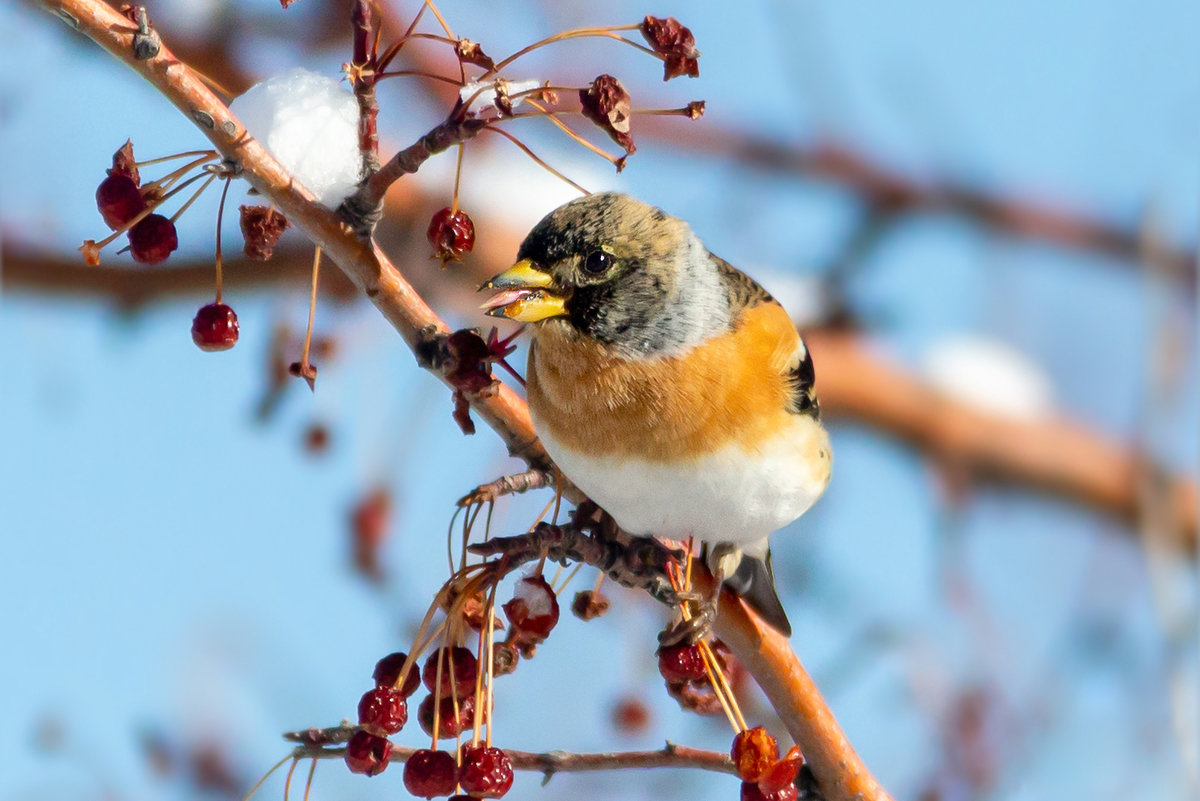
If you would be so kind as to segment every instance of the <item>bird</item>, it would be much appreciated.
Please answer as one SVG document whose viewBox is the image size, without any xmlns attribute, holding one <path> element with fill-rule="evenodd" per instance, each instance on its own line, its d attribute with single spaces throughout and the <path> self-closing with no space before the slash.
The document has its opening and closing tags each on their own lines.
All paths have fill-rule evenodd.
<svg viewBox="0 0 1200 801">
<path fill-rule="evenodd" d="M 768 536 L 803 515 L 824 492 L 831 477 L 832 449 L 820 415 L 812 356 L 784 308 L 752 278 L 709 251 L 686 222 L 624 193 L 590 193 L 560 206 L 537 223 L 519 247 L 516 264 L 479 287 L 495 293 L 482 305 L 486 314 L 532 325 L 525 381 L 527 401 L 535 431 L 562 474 L 600 506 L 630 535 L 700 541 L 702 557 L 716 579 L 716 594 L 724 588 L 743 600 L 767 623 L 788 637 L 792 630 L 775 585 Z M 707 614 L 717 614 L 714 594 Z"/>
</svg>

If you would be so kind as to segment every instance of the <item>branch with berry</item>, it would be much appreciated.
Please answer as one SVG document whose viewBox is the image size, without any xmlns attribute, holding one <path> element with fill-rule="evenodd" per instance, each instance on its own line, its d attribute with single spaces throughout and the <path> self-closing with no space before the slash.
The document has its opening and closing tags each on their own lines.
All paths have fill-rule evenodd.
<svg viewBox="0 0 1200 801">
<path fill-rule="evenodd" d="M 604 73 L 582 88 L 504 79 L 499 73 L 529 51 L 573 38 L 596 37 L 621 40 L 662 60 L 665 78 L 697 74 L 694 38 L 678 21 L 648 17 L 637 25 L 573 30 L 538 42 L 493 62 L 478 44 L 456 37 L 431 1 L 421 7 L 437 18 L 442 34 L 418 32 L 419 13 L 402 37 L 383 49 L 373 4 L 354 5 L 355 51 L 347 72 L 352 84 L 352 157 L 326 170 L 287 164 L 285 141 L 255 139 L 205 79 L 177 59 L 140 8 L 120 14 L 98 0 L 43 0 L 42 4 L 142 75 L 196 124 L 215 149 L 194 157 L 187 167 L 151 185 L 170 189 L 144 194 L 137 179 L 104 197 L 118 234 L 131 232 L 187 182 L 244 179 L 271 203 L 242 226 L 253 233 L 283 228 L 275 213 L 304 233 L 319 250 L 313 266 L 313 298 L 321 253 L 338 265 L 396 328 L 422 364 L 453 389 L 465 429 L 467 406 L 504 439 L 511 453 L 542 472 L 553 467 L 533 432 L 525 404 L 490 372 L 508 353 L 508 340 L 449 330 L 368 235 L 387 187 L 438 152 L 462 147 L 482 130 L 495 131 L 545 166 L 508 128 L 517 118 L 544 117 L 576 141 L 583 140 L 561 117 L 577 112 L 601 127 L 625 152 L 608 158 L 619 170 L 634 150 L 630 118 L 641 112 L 697 117 L 704 107 L 697 101 L 678 109 L 638 111 L 620 81 Z M 379 772 L 394 750 L 389 738 L 406 725 L 417 660 L 428 650 L 420 674 L 428 693 L 416 714 L 432 745 L 413 769 L 416 790 L 499 798 L 512 782 L 512 758 L 492 745 L 494 681 L 522 658 L 530 658 L 558 621 L 558 595 L 570 580 L 545 579 L 540 568 L 517 580 L 512 600 L 502 605 L 508 634 L 500 641 L 496 599 L 501 582 L 522 564 L 558 559 L 595 565 L 673 605 L 684 620 L 697 613 L 689 599 L 711 596 L 711 575 L 677 551 L 653 540 L 623 539 L 586 503 L 575 510 L 577 525 L 533 527 L 541 542 L 517 538 L 463 551 L 406 656 L 392 657 L 360 703 L 358 721 L 341 754 L 353 771 Z M 724 713 L 737 733 L 732 756 L 745 798 L 797 798 L 802 777 L 810 774 L 827 799 L 888 799 L 855 754 L 786 640 L 755 621 L 735 599 L 724 597 L 713 633 L 726 647 L 703 641 L 659 654 L 668 686 L 682 704 Z M 418 40 L 455 48 L 460 76 L 417 76 L 461 87 L 450 114 L 413 145 L 374 167 L 378 144 L 367 85 L 415 71 L 389 69 L 406 44 Z M 728 676 L 736 660 L 757 680 L 800 749 L 781 756 L 773 741 L 753 733 L 737 706 Z M 463 255 L 471 230 L 459 215 L 456 190 L 447 209 L 430 227 L 438 257 Z M 195 322 L 204 343 L 236 329 L 219 318 Z M 571 604 L 584 618 L 601 613 L 605 604 L 596 589 Z M 148 237 L 147 259 L 175 249 L 166 233 Z M 308 360 L 312 305 L 304 355 L 291 371 L 311 382 L 316 372 Z M 343 164 L 353 162 L 354 182 L 339 196 Z M 484 504 L 466 505 L 467 537 Z M 292 81 L 317 93 L 330 91 L 299 74 Z M 557 104 L 568 89 L 579 99 L 578 110 Z M 456 748 L 439 756 L 438 742 L 452 737 Z M 621 34 L 640 29 L 648 47 Z M 217 305 L 222 302 L 217 258 Z M 570 500 L 585 500 L 563 486 Z"/>
</svg>

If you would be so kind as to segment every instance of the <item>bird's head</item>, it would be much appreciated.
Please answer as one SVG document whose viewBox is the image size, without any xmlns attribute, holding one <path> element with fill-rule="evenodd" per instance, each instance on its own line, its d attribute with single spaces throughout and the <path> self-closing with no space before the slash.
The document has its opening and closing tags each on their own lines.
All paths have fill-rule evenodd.
<svg viewBox="0 0 1200 801">
<path fill-rule="evenodd" d="M 533 323 L 556 321 L 625 353 L 652 354 L 674 351 L 708 337 L 729 317 L 728 300 L 710 255 L 685 222 L 624 194 L 598 193 L 569 202 L 547 215 L 528 235 L 518 251 L 518 262 L 480 287 L 499 291 L 482 306 L 488 314 Z"/>
</svg>

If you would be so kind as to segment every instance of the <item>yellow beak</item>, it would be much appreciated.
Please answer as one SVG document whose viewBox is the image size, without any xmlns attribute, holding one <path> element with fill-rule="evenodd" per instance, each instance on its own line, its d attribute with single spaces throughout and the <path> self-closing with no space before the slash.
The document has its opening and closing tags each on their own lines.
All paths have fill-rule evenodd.
<svg viewBox="0 0 1200 801">
<path fill-rule="evenodd" d="M 548 290 L 553 284 L 553 276 L 534 266 L 533 260 L 525 259 L 483 284 L 480 289 L 495 289 L 502 290 L 481 306 L 489 316 L 500 316 L 521 322 L 533 322 L 566 314 L 564 297 Z"/>
</svg>

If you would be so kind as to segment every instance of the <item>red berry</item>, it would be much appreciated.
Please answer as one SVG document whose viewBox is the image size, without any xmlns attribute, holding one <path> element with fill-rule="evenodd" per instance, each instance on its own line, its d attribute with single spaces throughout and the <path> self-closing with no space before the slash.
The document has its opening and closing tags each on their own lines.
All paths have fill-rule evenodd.
<svg viewBox="0 0 1200 801">
<path fill-rule="evenodd" d="M 478 798 L 499 798 L 506 794 L 511 787 L 513 780 L 513 769 L 510 760 L 501 749 L 479 745 L 463 747 L 459 781 L 463 789 L 472 796 Z"/>
<path fill-rule="evenodd" d="M 373 675 L 377 687 L 389 687 L 395 689 L 402 697 L 406 698 L 412 695 L 420 685 L 420 675 L 415 665 L 410 670 L 402 688 L 395 687 L 408 656 L 403 652 L 396 652 L 384 657 L 377 662 Z"/>
<path fill-rule="evenodd" d="M 194 318 L 192 326 L 192 337 L 195 344 L 202 350 L 211 352 L 228 350 L 237 343 L 239 335 L 239 325 L 236 313 L 227 304 L 215 303 L 201 307 Z"/>
<path fill-rule="evenodd" d="M 408 714 L 406 701 L 400 694 L 387 687 L 378 687 L 363 694 L 358 706 L 359 724 L 363 729 L 379 735 L 386 735 L 398 733 L 407 721 Z"/>
<path fill-rule="evenodd" d="M 705 663 L 699 645 L 692 644 L 660 648 L 658 652 L 660 674 L 669 682 L 699 681 L 706 677 Z"/>
<path fill-rule="evenodd" d="M 793 785 L 789 785 L 776 792 L 764 793 L 756 782 L 743 782 L 741 788 L 740 801 L 796 801 L 798 797 L 798 789 Z"/>
<path fill-rule="evenodd" d="M 618 701 L 613 708 L 612 717 L 613 724 L 619 731 L 629 734 L 637 734 L 643 732 L 648 728 L 651 721 L 650 710 L 639 698 L 627 697 Z"/>
<path fill-rule="evenodd" d="M 453 793 L 457 784 L 458 767 L 453 755 L 445 751 L 422 749 L 414 752 L 405 763 L 403 774 L 403 782 L 410 794 L 428 799 Z"/>
<path fill-rule="evenodd" d="M 151 213 L 131 228 L 128 234 L 133 259 L 142 264 L 153 265 L 162 262 L 178 247 L 178 240 L 174 223 L 164 216 Z"/>
<path fill-rule="evenodd" d="M 739 732 L 733 739 L 733 746 L 730 750 L 730 755 L 733 759 L 733 764 L 743 782 L 755 782 L 779 760 L 779 746 L 774 737 L 761 726 Z"/>
<path fill-rule="evenodd" d="M 96 192 L 96 203 L 106 225 L 115 230 L 122 227 L 133 219 L 147 207 L 136 182 L 126 174 L 114 173 L 105 178 L 100 184 Z"/>
<path fill-rule="evenodd" d="M 392 748 L 392 744 L 385 738 L 361 730 L 356 732 L 347 743 L 345 758 L 346 763 L 351 772 L 374 776 L 386 769 Z"/>
<path fill-rule="evenodd" d="M 464 210 L 453 211 L 448 207 L 440 210 L 434 214 L 427 232 L 428 239 L 435 252 L 435 256 L 444 261 L 450 259 L 458 260 L 463 254 L 472 251 L 475 239 L 475 229 L 470 217 Z"/>
<path fill-rule="evenodd" d="M 768 794 L 785 789 L 794 783 L 804 762 L 802 755 L 798 746 L 793 746 L 786 755 L 757 778 L 758 785 L 763 792 Z"/>
<path fill-rule="evenodd" d="M 738 732 L 733 741 L 731 754 L 738 776 L 745 782 L 756 782 L 773 767 L 779 759 L 778 745 L 773 737 L 762 726 Z"/>
<path fill-rule="evenodd" d="M 438 730 L 437 739 L 445 739 L 452 738 L 472 727 L 474 722 L 475 706 L 475 697 L 469 695 L 458 699 L 458 713 L 456 717 L 454 699 L 449 697 L 442 698 L 438 706 Z M 434 695 L 429 695 L 423 700 L 418 709 L 418 721 L 423 731 L 429 736 L 433 737 L 434 713 Z"/>
<path fill-rule="evenodd" d="M 514 588 L 514 596 L 503 608 L 519 640 L 526 644 L 537 644 L 544 641 L 559 620 L 559 606 L 555 592 L 543 576 L 538 575 L 521 579 Z"/>
<path fill-rule="evenodd" d="M 442 648 L 429 655 L 422 670 L 422 680 L 431 693 L 438 693 L 444 697 L 450 696 L 453 690 L 461 698 L 474 694 L 477 674 L 477 660 L 471 650 L 458 646 L 449 649 Z M 440 662 L 440 694 L 438 689 L 439 671 Z"/>
</svg>

